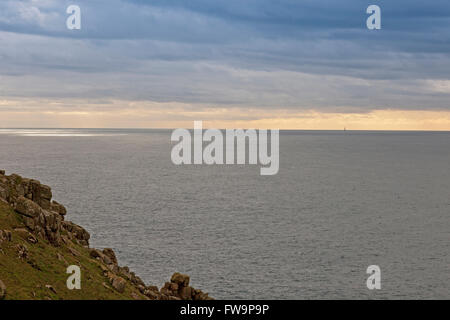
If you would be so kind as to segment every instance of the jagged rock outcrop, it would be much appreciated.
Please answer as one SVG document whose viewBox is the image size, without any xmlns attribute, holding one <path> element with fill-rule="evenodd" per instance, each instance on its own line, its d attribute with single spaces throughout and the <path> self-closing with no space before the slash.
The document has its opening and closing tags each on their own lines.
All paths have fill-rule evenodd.
<svg viewBox="0 0 450 320">
<path fill-rule="evenodd" d="M 210 300 L 209 295 L 189 286 L 190 277 L 176 272 L 160 291 L 157 286 L 147 286 L 142 279 L 137 276 L 126 267 L 119 266 L 117 258 L 113 250 L 109 248 L 101 250 L 89 248 L 90 235 L 84 228 L 64 219 L 68 211 L 65 207 L 52 199 L 52 192 L 50 187 L 42 184 L 36 180 L 24 178 L 16 174 L 6 176 L 4 171 L 0 169 L 0 200 L 7 204 L 18 214 L 22 217 L 24 227 L 14 228 L 14 232 L 26 241 L 27 245 L 23 244 L 15 245 L 14 250 L 17 258 L 39 269 L 29 258 L 29 251 L 26 245 L 33 246 L 41 240 L 45 240 L 53 246 L 59 248 L 61 247 L 75 257 L 81 257 L 80 253 L 74 248 L 74 244 L 79 245 L 78 250 L 83 250 L 85 254 L 98 263 L 105 279 L 102 286 L 123 294 L 128 286 L 132 286 L 146 298 L 152 300 Z M 4 242 L 11 242 L 11 230 L 0 230 L 0 245 Z M 6 296 L 6 286 L 0 279 L 0 300 Z M 59 253 L 55 257 L 60 261 L 66 261 Z M 136 299 L 140 297 L 133 291 L 130 296 Z"/>
<path fill-rule="evenodd" d="M 174 273 L 171 278 L 170 282 L 166 282 L 164 286 L 161 290 L 162 294 L 168 297 L 175 297 L 181 300 L 212 300 L 207 293 L 204 293 L 200 290 L 195 289 L 189 286 L 190 276 L 178 273 Z"/>
<path fill-rule="evenodd" d="M 39 237 L 46 239 L 55 246 L 60 246 L 62 242 L 62 236 L 65 235 L 71 240 L 75 239 L 81 245 L 88 246 L 90 235 L 86 230 L 79 226 L 64 220 L 66 213 L 66 208 L 57 202 L 52 200 L 52 192 L 50 187 L 42 184 L 36 180 L 24 178 L 15 174 L 8 176 L 5 175 L 3 170 L 0 175 L 0 199 L 2 199 L 12 206 L 17 213 L 21 214 L 24 218 L 24 223 L 31 233 Z"/>
</svg>

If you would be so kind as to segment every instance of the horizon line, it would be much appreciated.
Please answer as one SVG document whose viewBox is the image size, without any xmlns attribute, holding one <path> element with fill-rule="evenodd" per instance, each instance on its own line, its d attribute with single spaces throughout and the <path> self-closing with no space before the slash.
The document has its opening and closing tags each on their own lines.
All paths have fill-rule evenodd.
<svg viewBox="0 0 450 320">
<path fill-rule="evenodd" d="M 361 129 L 349 129 L 347 128 L 339 129 L 285 129 L 263 128 L 265 129 L 251 127 L 247 128 L 242 127 L 240 128 L 203 128 L 203 130 L 213 129 L 224 130 L 230 129 L 232 130 L 241 129 L 246 130 L 250 129 L 259 130 L 279 130 L 280 132 L 285 131 L 322 131 L 345 132 L 349 131 L 354 132 L 450 132 L 450 130 L 428 130 L 420 129 L 412 130 L 392 129 L 388 130 L 382 129 L 369 129 L 365 130 Z M 29 129 L 38 130 L 174 130 L 179 129 L 172 127 L 141 127 L 137 128 L 129 127 L 91 127 L 87 128 L 81 127 L 0 127 L 0 130 L 31 130 Z M 194 128 L 187 127 L 184 129 L 193 130 Z"/>
</svg>

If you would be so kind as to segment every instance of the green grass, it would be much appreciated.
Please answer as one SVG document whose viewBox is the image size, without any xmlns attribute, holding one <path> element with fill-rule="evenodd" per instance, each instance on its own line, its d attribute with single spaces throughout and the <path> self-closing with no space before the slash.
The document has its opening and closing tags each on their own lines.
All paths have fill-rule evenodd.
<svg viewBox="0 0 450 320">
<path fill-rule="evenodd" d="M 0 242 L 0 278 L 7 287 L 6 300 L 29 299 L 48 299 L 57 300 L 61 299 L 68 300 L 100 299 L 111 300 L 133 299 L 132 292 L 136 297 L 145 298 L 127 279 L 126 291 L 122 294 L 112 289 L 108 279 L 104 276 L 100 261 L 90 258 L 88 249 L 73 243 L 68 244 L 78 252 L 80 256 L 74 256 L 68 249 L 66 245 L 55 247 L 49 244 L 46 240 L 39 238 L 38 244 L 31 244 L 25 238 L 25 233 L 14 229 L 21 229 L 25 228 L 22 221 L 22 217 L 16 213 L 6 204 L 0 201 L 0 230 L 8 230 L 12 232 L 12 242 Z M 79 265 L 81 270 L 81 290 L 69 290 L 66 285 L 67 278 L 71 275 L 65 273 L 68 265 Z M 20 243 L 28 248 L 28 258 L 23 260 L 18 257 L 17 247 Z M 55 289 L 56 294 L 45 286 L 50 285 Z M 64 261 L 58 260 L 58 254 L 63 257 Z M 109 288 L 104 287 L 104 282 Z"/>
</svg>

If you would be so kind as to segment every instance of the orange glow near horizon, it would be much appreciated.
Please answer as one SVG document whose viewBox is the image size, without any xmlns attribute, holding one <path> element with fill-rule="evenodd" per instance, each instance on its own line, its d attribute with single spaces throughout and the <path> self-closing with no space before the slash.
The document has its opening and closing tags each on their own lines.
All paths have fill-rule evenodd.
<svg viewBox="0 0 450 320">
<path fill-rule="evenodd" d="M 228 124 L 233 124 L 231 127 L 258 128 L 275 128 L 289 130 L 342 130 L 345 128 L 348 130 L 374 130 L 397 131 L 450 131 L 450 112 L 424 111 L 379 110 L 366 113 L 325 113 L 312 111 L 312 112 L 298 114 L 292 117 L 281 117 L 267 118 L 258 120 L 225 122 L 223 121 L 207 121 L 204 127 L 230 127 Z"/>
<path fill-rule="evenodd" d="M 194 120 L 202 120 L 205 128 L 244 128 L 294 130 L 359 130 L 450 131 L 450 111 L 398 110 L 377 110 L 364 113 L 331 113 L 314 110 L 303 111 L 249 108 L 209 108 L 173 103 L 152 103 L 142 104 L 134 102 L 120 103 L 115 107 L 108 106 L 103 109 L 93 106 L 83 105 L 83 108 L 72 108 L 70 112 L 65 108 L 54 108 L 46 110 L 42 108 L 21 109 L 17 108 L 2 111 L 2 101 L 0 101 L 0 128 L 192 128 Z"/>
</svg>

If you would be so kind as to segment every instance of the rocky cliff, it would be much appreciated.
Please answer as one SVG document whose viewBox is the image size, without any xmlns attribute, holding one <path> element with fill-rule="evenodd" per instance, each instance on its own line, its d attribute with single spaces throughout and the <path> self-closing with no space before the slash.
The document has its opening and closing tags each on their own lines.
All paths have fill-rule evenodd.
<svg viewBox="0 0 450 320">
<path fill-rule="evenodd" d="M 53 200 L 51 188 L 36 180 L 24 178 L 15 174 L 6 177 L 4 170 L 0 170 L 0 299 L 138 299 L 161 300 L 210 300 L 209 295 L 189 286 L 190 277 L 176 272 L 160 290 L 155 286 L 147 285 L 127 267 L 119 266 L 114 250 L 108 248 L 100 250 L 89 247 L 90 234 L 82 227 L 66 220 L 67 210 L 63 205 Z M 76 265 L 80 267 L 82 279 L 81 289 L 68 289 L 66 283 L 67 275 L 66 270 L 69 265 Z"/>
</svg>

